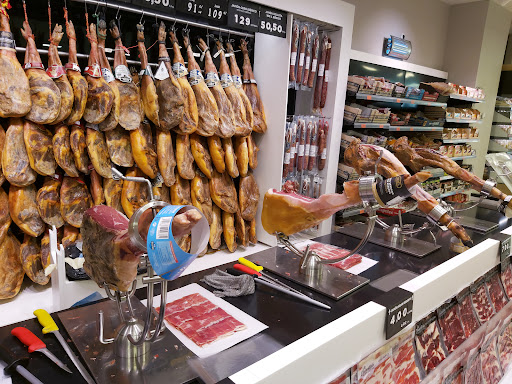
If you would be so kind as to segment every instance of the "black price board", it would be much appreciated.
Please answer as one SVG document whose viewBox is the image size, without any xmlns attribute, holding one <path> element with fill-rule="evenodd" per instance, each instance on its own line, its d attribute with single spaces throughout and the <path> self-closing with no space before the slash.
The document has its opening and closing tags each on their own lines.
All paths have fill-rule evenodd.
<svg viewBox="0 0 512 384">
<path fill-rule="evenodd" d="M 397 287 L 378 297 L 375 301 L 380 304 L 386 307 L 385 325 L 386 339 L 390 339 L 391 338 L 412 323 L 413 299 L 413 293 Z"/>
<path fill-rule="evenodd" d="M 204 17 L 204 13 L 206 9 L 206 0 L 176 0 L 176 10 L 182 13 L 195 16 Z"/>
<path fill-rule="evenodd" d="M 496 240 L 500 241 L 500 249 L 499 247 L 500 260 L 502 261 L 509 257 L 511 253 L 511 235 L 501 234 L 503 233 L 499 233 L 492 236 L 490 237 Z"/>
<path fill-rule="evenodd" d="M 176 0 L 132 0 L 132 4 L 141 6 L 152 10 L 164 12 L 166 14 L 175 14 Z M 180 2 L 182 0 L 177 0 Z"/>
<path fill-rule="evenodd" d="M 228 8 L 228 26 L 234 28 L 244 30 L 250 32 L 259 32 L 259 6 L 253 3 L 245 1 L 239 0 L 230 0 Z"/>
<path fill-rule="evenodd" d="M 201 16 L 214 21 L 220 24 L 224 25 L 227 23 L 228 7 L 228 0 L 206 0 L 205 8 Z"/>
<path fill-rule="evenodd" d="M 261 6 L 260 9 L 259 32 L 285 38 L 286 37 L 287 23 L 287 15 L 286 13 L 272 8 Z"/>
</svg>

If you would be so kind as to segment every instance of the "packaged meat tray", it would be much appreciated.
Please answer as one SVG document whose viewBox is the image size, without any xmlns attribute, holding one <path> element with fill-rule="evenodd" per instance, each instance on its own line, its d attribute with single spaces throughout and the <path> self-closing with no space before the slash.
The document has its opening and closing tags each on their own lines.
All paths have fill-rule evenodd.
<svg viewBox="0 0 512 384">
<path fill-rule="evenodd" d="M 498 268 L 500 267 L 496 267 L 491 270 L 486 276 L 486 285 L 488 290 L 489 296 L 494 307 L 495 313 L 497 313 L 508 303 L 508 299 L 505 294 L 504 290 L 501 283 Z"/>
<path fill-rule="evenodd" d="M 483 384 L 483 379 L 482 374 L 480 357 L 479 348 L 476 348 L 468 352 L 468 357 L 467 362 L 464 369 L 464 384 Z"/>
<path fill-rule="evenodd" d="M 455 351 L 464 341 L 466 339 L 460 317 L 456 299 L 454 298 L 440 307 L 437 311 L 438 319 L 444 343 L 447 349 L 448 353 Z"/>
<path fill-rule="evenodd" d="M 420 358 L 424 370 L 427 375 L 432 371 L 445 359 L 447 355 L 444 344 L 439 331 L 439 327 L 437 321 L 436 313 L 431 313 L 416 324 L 416 339 L 415 337 L 417 353 Z"/>
<path fill-rule="evenodd" d="M 310 244 L 310 250 L 315 251 L 320 258 L 325 259 L 333 259 L 344 256 L 348 255 L 351 251 L 331 245 L 317 242 L 314 242 Z M 330 265 L 338 268 L 345 270 L 349 269 L 358 264 L 362 262 L 362 256 L 358 254 L 355 254 L 341 261 Z M 304 247 L 302 250 L 306 249 Z"/>
<path fill-rule="evenodd" d="M 511 318 L 508 318 L 500 328 L 498 337 L 498 341 L 497 345 L 499 358 L 501 367 L 503 372 L 506 372 L 512 360 L 512 327 Z"/>
<path fill-rule="evenodd" d="M 510 258 L 508 258 L 502 262 L 500 266 L 501 272 L 500 270 L 500 275 L 501 281 L 505 289 L 505 291 L 509 299 L 512 298 L 512 270 L 510 262 Z"/>
<path fill-rule="evenodd" d="M 480 324 L 472 304 L 471 296 L 469 287 L 459 293 L 456 298 L 457 298 L 458 306 L 460 317 L 465 335 L 466 338 L 470 337 L 475 331 L 479 328 Z"/>
<path fill-rule="evenodd" d="M 480 353 L 483 383 L 486 384 L 492 384 L 499 383 L 502 377 L 502 374 L 498 357 L 497 344 L 497 338 L 496 331 L 487 335 L 481 348 L 481 353 Z"/>
<path fill-rule="evenodd" d="M 392 378 L 394 384 L 416 384 L 421 382 L 421 374 L 415 358 L 414 345 L 414 334 L 411 327 L 411 331 L 400 337 L 396 348 L 393 353 L 393 362 L 394 366 Z"/>
<path fill-rule="evenodd" d="M 474 309 L 481 324 L 486 323 L 494 314 L 494 310 L 486 289 L 484 278 L 485 277 L 481 277 L 470 287 L 471 291 L 471 296 Z"/>
</svg>

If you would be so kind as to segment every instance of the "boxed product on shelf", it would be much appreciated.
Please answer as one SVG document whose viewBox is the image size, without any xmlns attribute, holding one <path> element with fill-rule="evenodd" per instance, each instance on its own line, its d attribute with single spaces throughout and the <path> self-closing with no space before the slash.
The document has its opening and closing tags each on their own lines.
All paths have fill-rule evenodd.
<svg viewBox="0 0 512 384">
<path fill-rule="evenodd" d="M 408 125 L 410 117 L 411 117 L 411 113 L 391 113 L 390 116 L 389 123 L 394 126 L 407 125 Z"/>
<path fill-rule="evenodd" d="M 389 82 L 382 78 L 377 80 L 376 79 L 375 89 L 375 93 L 376 95 L 387 96 L 391 96 L 393 92 L 393 90 L 395 86 L 394 84 Z"/>
<path fill-rule="evenodd" d="M 425 90 L 418 88 L 411 87 L 407 87 L 406 93 L 405 94 L 405 98 L 417 100 L 421 100 L 425 91 Z"/>
<path fill-rule="evenodd" d="M 396 82 L 398 83 L 395 83 L 395 86 L 393 90 L 392 96 L 400 98 L 405 96 L 406 88 L 404 84 Z"/>
<path fill-rule="evenodd" d="M 437 92 L 429 93 L 431 92 L 425 91 L 424 92 L 422 99 L 422 100 L 435 102 L 438 101 L 439 95 L 439 93 Z"/>
<path fill-rule="evenodd" d="M 365 78 L 357 76 L 348 76 L 347 87 L 347 91 L 348 95 L 355 96 L 359 91 L 361 89 L 365 86 L 366 81 Z"/>
<path fill-rule="evenodd" d="M 347 105 L 345 105 L 344 112 L 344 122 L 348 124 L 353 124 L 358 116 L 360 116 L 362 112 L 363 111 L 359 108 Z"/>
<path fill-rule="evenodd" d="M 446 83 L 427 83 L 421 82 L 419 87 L 424 90 L 430 94 L 438 93 L 437 101 L 440 102 L 447 102 L 448 98 L 449 98 L 449 94 L 453 92 L 453 88 Z"/>
</svg>

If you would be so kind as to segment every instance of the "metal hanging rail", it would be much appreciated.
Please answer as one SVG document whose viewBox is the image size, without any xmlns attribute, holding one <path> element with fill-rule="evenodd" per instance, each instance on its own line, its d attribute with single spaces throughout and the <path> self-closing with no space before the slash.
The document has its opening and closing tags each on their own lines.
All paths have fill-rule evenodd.
<svg viewBox="0 0 512 384">
<path fill-rule="evenodd" d="M 190 21 L 176 17 L 153 11 L 147 12 L 142 9 L 138 8 L 134 8 L 126 5 L 116 5 L 104 2 L 106 0 L 97 1 L 99 0 L 72 0 L 76 2 L 80 2 L 92 5 L 96 5 L 129 12 L 142 15 L 155 16 L 160 19 L 171 21 L 183 24 L 190 26 L 208 29 L 212 31 L 219 31 L 223 33 L 245 37 L 254 37 L 253 33 L 242 32 L 224 28 L 220 27 L 213 26 L 203 23 L 192 21 Z"/>
</svg>

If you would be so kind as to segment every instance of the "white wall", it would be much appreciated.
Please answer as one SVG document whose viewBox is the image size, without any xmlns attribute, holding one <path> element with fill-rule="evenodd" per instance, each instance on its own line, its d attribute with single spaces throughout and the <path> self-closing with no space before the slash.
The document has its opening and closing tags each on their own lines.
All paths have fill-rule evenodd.
<svg viewBox="0 0 512 384">
<path fill-rule="evenodd" d="M 347 2 L 356 5 L 352 45 L 352 49 L 381 56 L 384 37 L 405 35 L 406 39 L 412 42 L 412 52 L 409 62 L 432 68 L 445 70 L 444 65 L 445 44 L 449 21 L 449 6 L 439 0 L 344 0 Z"/>
</svg>

